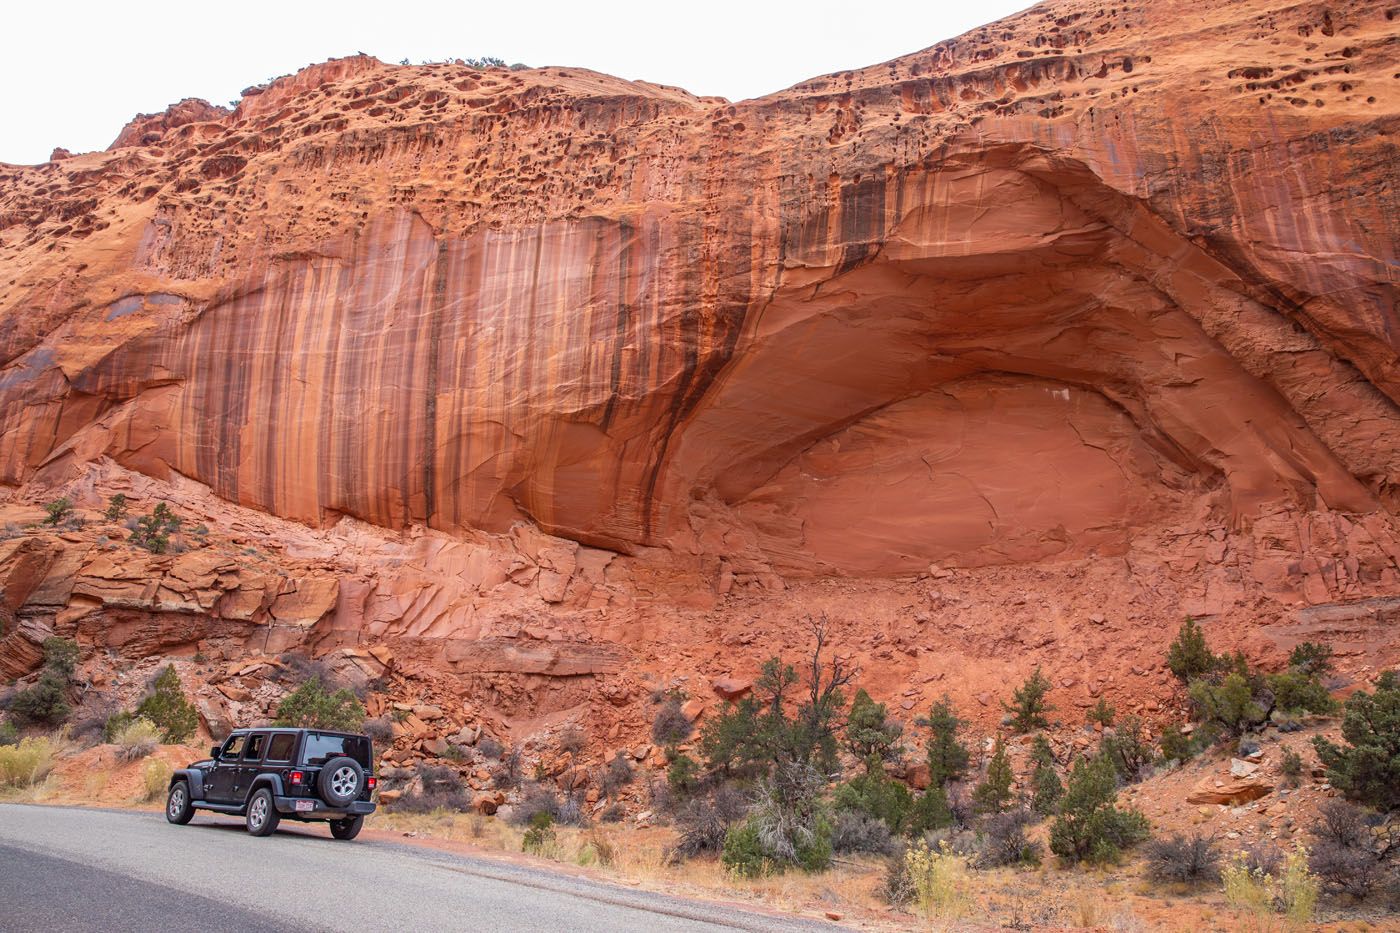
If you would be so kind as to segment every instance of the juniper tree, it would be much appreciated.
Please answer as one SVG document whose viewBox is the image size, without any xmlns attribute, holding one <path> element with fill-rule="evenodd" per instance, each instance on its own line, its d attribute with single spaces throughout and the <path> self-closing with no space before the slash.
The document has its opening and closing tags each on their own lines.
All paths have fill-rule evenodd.
<svg viewBox="0 0 1400 933">
<path fill-rule="evenodd" d="M 1041 669 L 1038 665 L 1031 676 L 1023 684 L 1013 692 L 1013 701 L 1010 705 L 1003 703 L 1003 708 L 1011 714 L 1011 726 L 1017 733 L 1025 733 L 1044 728 L 1049 724 L 1044 715 L 1054 709 L 1045 699 L 1052 686 L 1051 682 L 1043 674 Z"/>
<path fill-rule="evenodd" d="M 859 689 L 852 702 L 846 725 L 846 744 L 851 753 L 871 771 L 897 755 L 897 744 L 903 730 L 901 725 L 888 719 L 886 705 L 874 701 L 864 689 Z"/>
<path fill-rule="evenodd" d="M 1056 771 L 1053 753 L 1047 738 L 1042 734 L 1038 734 L 1035 739 L 1032 749 L 1032 759 L 1034 766 L 1031 778 L 1032 790 L 1031 809 L 1041 816 L 1053 815 L 1064 792 L 1064 788 Z"/>
<path fill-rule="evenodd" d="M 929 729 L 930 734 L 926 742 L 926 753 L 930 776 L 930 786 L 941 786 L 962 776 L 968 767 L 970 756 L 968 749 L 958 739 L 959 730 L 966 725 L 965 721 L 957 717 L 949 698 L 946 694 L 932 705 L 928 717 L 918 720 L 918 724 Z"/>
<path fill-rule="evenodd" d="M 982 781 L 974 788 L 972 796 L 976 809 L 982 813 L 999 813 L 1006 809 L 1012 799 L 1013 774 L 1003 742 L 999 740 L 995 743 L 993 755 L 989 763 L 987 773 Z"/>
</svg>

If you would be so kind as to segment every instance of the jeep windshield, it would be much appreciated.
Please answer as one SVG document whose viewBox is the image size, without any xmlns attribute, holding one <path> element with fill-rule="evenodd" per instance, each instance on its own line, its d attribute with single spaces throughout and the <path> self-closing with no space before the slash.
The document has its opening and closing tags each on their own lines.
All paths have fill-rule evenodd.
<svg viewBox="0 0 1400 933">
<path fill-rule="evenodd" d="M 308 766 L 321 765 L 332 758 L 343 755 L 353 759 L 366 769 L 370 768 L 370 754 L 369 741 L 364 737 L 309 731 L 306 735 L 302 760 Z"/>
</svg>

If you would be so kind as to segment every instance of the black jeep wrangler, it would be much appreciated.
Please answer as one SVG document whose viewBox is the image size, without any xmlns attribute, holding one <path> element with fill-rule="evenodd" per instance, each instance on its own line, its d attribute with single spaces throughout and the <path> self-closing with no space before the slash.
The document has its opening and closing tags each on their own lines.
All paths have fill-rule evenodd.
<svg viewBox="0 0 1400 933">
<path fill-rule="evenodd" d="M 359 833 L 366 815 L 375 811 L 372 743 L 366 735 L 302 728 L 259 728 L 235 730 L 222 744 L 211 749 L 212 759 L 196 762 L 171 775 L 165 816 L 170 823 L 187 824 L 197 809 L 244 816 L 249 833 L 260 837 L 272 834 L 283 817 L 304 821 L 328 821 L 335 839 L 353 840 Z"/>
</svg>

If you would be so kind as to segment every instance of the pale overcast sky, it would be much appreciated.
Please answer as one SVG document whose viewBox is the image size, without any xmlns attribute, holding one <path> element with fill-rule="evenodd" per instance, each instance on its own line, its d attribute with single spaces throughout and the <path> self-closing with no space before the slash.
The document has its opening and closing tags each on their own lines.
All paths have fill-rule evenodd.
<svg viewBox="0 0 1400 933">
<path fill-rule="evenodd" d="M 533 66 L 570 65 L 739 100 L 780 90 L 812 76 L 878 63 L 926 47 L 1031 5 L 1026 0 L 846 2 L 608 2 L 395 0 L 320 2 L 241 0 L 226 3 L 69 0 L 65 3 L 6 3 L 0 32 L 0 162 L 33 163 L 45 160 L 56 145 L 78 152 L 105 148 L 134 113 L 158 111 L 187 96 L 227 105 L 243 88 L 318 61 L 362 51 L 391 62 L 492 56 Z"/>
</svg>

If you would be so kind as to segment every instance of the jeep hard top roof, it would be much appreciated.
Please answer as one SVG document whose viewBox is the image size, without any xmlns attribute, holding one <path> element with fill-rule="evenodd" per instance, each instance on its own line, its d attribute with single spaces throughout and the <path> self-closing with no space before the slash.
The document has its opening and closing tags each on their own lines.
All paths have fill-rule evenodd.
<svg viewBox="0 0 1400 933">
<path fill-rule="evenodd" d="M 304 727 L 258 726 L 252 727 L 240 727 L 229 731 L 229 737 L 237 734 L 255 732 L 307 733 L 312 732 L 319 734 L 342 736 L 356 738 L 368 738 L 365 734 L 332 729 Z"/>
</svg>

